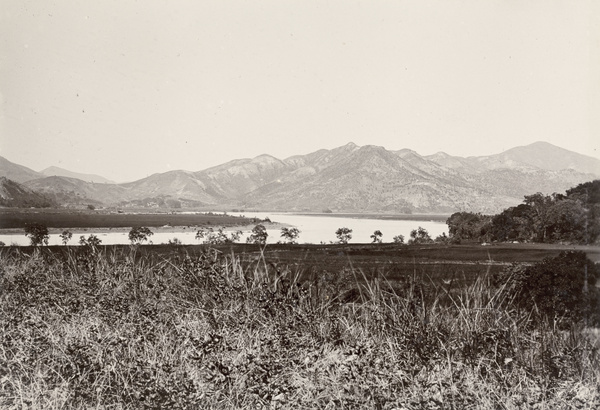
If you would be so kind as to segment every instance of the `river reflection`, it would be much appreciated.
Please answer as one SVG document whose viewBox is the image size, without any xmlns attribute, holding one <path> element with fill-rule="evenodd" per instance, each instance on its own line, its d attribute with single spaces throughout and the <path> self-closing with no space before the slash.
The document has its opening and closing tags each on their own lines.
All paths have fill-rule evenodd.
<svg viewBox="0 0 600 410">
<path fill-rule="evenodd" d="M 408 241 L 411 230 L 421 227 L 425 228 L 433 238 L 447 232 L 447 227 L 445 223 L 436 221 L 398 220 L 369 218 L 339 217 L 323 215 L 301 215 L 275 212 L 269 213 L 262 212 L 252 213 L 229 213 L 234 215 L 258 218 L 262 220 L 268 218 L 272 221 L 292 227 L 296 227 L 301 231 L 298 243 L 328 243 L 336 241 L 335 231 L 339 228 L 344 227 L 352 229 L 352 238 L 349 243 L 367 243 L 372 242 L 370 237 L 376 229 L 383 233 L 382 242 L 393 242 L 393 237 L 397 235 L 403 235 Z M 162 232 L 158 227 L 150 238 L 153 244 L 165 243 L 176 238 L 184 244 L 197 244 L 202 243 L 195 238 L 196 230 L 189 228 L 174 232 Z M 129 244 L 128 232 L 95 231 L 90 229 L 84 233 L 74 233 L 69 245 L 78 244 L 80 236 L 96 235 L 104 245 Z M 21 246 L 29 244 L 29 239 L 23 234 L 11 234 L 9 235 L 0 235 L 0 240 L 7 245 L 13 244 Z M 281 240 L 280 235 L 280 225 L 272 226 L 267 223 L 268 243 L 276 243 Z M 56 234 L 51 234 L 49 240 L 49 245 L 58 245 L 62 244 L 60 236 Z M 249 234 L 252 227 L 246 227 L 240 242 L 244 242 Z M 233 231 L 233 228 L 229 228 L 225 231 Z"/>
</svg>

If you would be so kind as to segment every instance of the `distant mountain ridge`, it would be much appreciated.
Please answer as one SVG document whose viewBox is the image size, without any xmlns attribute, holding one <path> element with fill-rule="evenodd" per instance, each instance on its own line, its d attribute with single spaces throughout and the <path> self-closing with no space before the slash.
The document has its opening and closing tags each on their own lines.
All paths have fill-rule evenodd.
<svg viewBox="0 0 600 410">
<path fill-rule="evenodd" d="M 61 168 L 55 166 L 51 166 L 39 172 L 47 176 L 60 176 L 72 178 L 76 178 L 87 182 L 100 183 L 109 183 L 114 184 L 115 182 L 98 175 L 92 174 L 86 174 L 74 172 Z"/>
<path fill-rule="evenodd" d="M 0 176 L 6 177 L 8 179 L 20 183 L 36 179 L 43 178 L 44 175 L 31 169 L 21 165 L 12 162 L 0 156 Z"/>
<path fill-rule="evenodd" d="M 238 159 L 200 171 L 193 172 L 181 170 L 155 174 L 137 181 L 119 184 L 93 183 L 62 176 L 39 178 L 35 171 L 28 172 L 19 167 L 19 176 L 26 178 L 25 185 L 61 203 L 88 203 L 125 206 L 129 205 L 159 207 L 201 206 L 218 209 L 251 209 L 293 211 L 321 211 L 325 209 L 342 212 L 384 212 L 393 213 L 416 212 L 452 212 L 461 210 L 490 213 L 521 203 L 524 195 L 539 192 L 546 194 L 561 192 L 578 184 L 600 177 L 600 160 L 566 150 L 547 143 L 539 142 L 527 146 L 513 148 L 496 155 L 476 157 L 461 157 L 440 153 L 424 156 L 408 149 L 391 151 L 379 146 L 358 146 L 352 143 L 329 150 L 322 149 L 309 154 L 280 159 L 264 154 L 254 158 Z"/>
</svg>

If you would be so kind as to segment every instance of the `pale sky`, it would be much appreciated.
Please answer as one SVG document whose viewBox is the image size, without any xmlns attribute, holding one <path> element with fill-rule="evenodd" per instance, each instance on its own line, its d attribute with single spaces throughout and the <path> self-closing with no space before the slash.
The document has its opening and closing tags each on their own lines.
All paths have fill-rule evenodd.
<svg viewBox="0 0 600 410">
<path fill-rule="evenodd" d="M 282 158 L 349 143 L 381 145 L 391 150 L 410 148 L 425 156 L 440 151 L 462 156 L 487 155 L 541 140 L 600 159 L 600 6 L 598 1 L 482 1 L 355 1 L 349 0 L 195 1 L 98 1 L 0 0 L 0 156 L 38 171 L 53 165 L 77 172 L 98 174 L 117 181 L 127 181 L 174 169 L 196 171 L 237 158 L 253 157 L 265 153 Z"/>
</svg>

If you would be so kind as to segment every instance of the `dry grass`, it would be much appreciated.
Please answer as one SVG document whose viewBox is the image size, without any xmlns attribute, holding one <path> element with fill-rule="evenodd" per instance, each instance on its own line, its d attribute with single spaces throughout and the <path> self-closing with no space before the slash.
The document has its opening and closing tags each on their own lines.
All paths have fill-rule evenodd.
<svg viewBox="0 0 600 410">
<path fill-rule="evenodd" d="M 349 269 L 334 274 L 324 272 L 300 284 L 301 271 L 277 270 L 264 259 L 244 270 L 236 256 L 211 251 L 199 257 L 135 257 L 135 250 L 111 253 L 83 247 L 60 256 L 40 251 L 30 256 L 6 248 L 0 255 L 0 408 L 320 408 L 420 409 L 425 408 L 600 408 L 600 370 L 597 334 L 575 324 L 567 331 L 556 328 L 554 323 L 514 310 L 501 289 L 494 288 L 485 273 L 473 286 L 454 290 L 451 283 L 440 287 L 415 277 L 394 284 L 363 277 L 361 271 Z"/>
</svg>

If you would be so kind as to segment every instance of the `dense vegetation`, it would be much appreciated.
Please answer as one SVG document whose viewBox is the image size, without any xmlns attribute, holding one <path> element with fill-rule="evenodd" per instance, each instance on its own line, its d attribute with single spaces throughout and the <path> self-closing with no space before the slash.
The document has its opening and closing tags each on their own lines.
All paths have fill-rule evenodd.
<svg viewBox="0 0 600 410">
<path fill-rule="evenodd" d="M 456 212 L 447 221 L 450 239 L 456 243 L 472 240 L 482 242 L 503 241 L 535 242 L 554 243 L 559 242 L 589 244 L 597 243 L 600 238 L 600 180 L 595 180 L 591 182 L 584 183 L 566 191 L 566 194 L 555 194 L 548 196 L 538 193 L 531 195 L 525 196 L 523 203 L 515 207 L 511 207 L 498 214 L 493 216 L 467 212 Z"/>
<path fill-rule="evenodd" d="M 59 248 L 60 252 L 38 247 L 29 255 L 15 248 L 0 250 L 0 407 L 15 408 L 403 408 L 518 408 L 538 406 L 545 408 L 597 408 L 600 404 L 600 366 L 593 337 L 585 327 L 586 311 L 565 317 L 567 306 L 556 304 L 538 310 L 534 294 L 531 307 L 520 305 L 514 295 L 532 288 L 526 274 L 494 284 L 493 277 L 483 274 L 471 285 L 458 287 L 452 282 L 435 285 L 425 277 L 406 275 L 390 283 L 383 276 L 365 277 L 361 270 L 346 268 L 336 272 L 320 271 L 304 272 L 302 267 L 276 266 L 261 258 L 243 268 L 236 254 L 224 255 L 212 248 L 193 256 L 174 252 L 171 256 L 141 255 L 139 246 L 108 251 L 91 243 L 80 247 Z M 546 266 L 579 266 L 567 274 L 578 282 L 572 298 L 591 297 L 596 288 L 578 289 L 585 279 L 583 265 L 588 266 L 588 282 L 598 274 L 581 253 L 566 253 L 533 266 L 531 273 L 547 271 Z M 559 285 L 554 291 L 559 297 L 563 289 Z"/>
</svg>

